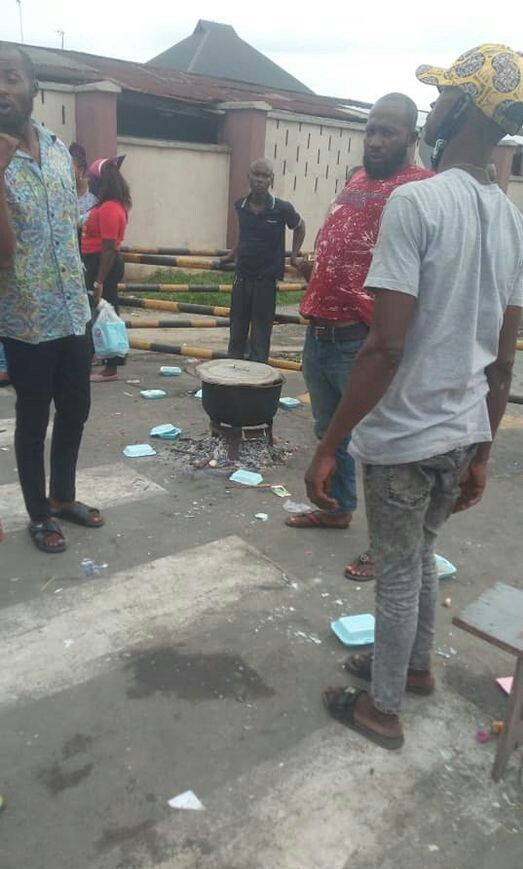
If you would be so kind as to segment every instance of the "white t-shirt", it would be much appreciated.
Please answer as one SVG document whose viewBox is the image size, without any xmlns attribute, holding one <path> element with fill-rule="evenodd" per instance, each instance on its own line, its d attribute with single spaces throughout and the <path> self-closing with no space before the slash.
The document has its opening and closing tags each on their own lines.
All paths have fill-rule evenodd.
<svg viewBox="0 0 523 869">
<path fill-rule="evenodd" d="M 510 305 L 523 306 L 523 216 L 496 185 L 482 185 L 464 170 L 450 169 L 428 180 L 407 184 L 394 191 L 383 212 L 379 235 L 365 287 L 403 292 L 418 298 L 407 333 L 403 356 L 395 376 L 384 397 L 353 431 L 350 452 L 368 464 L 400 464 L 425 459 L 460 447 L 492 440 L 486 401 L 488 386 L 484 369 L 497 358 L 499 335 L 505 310 Z"/>
</svg>

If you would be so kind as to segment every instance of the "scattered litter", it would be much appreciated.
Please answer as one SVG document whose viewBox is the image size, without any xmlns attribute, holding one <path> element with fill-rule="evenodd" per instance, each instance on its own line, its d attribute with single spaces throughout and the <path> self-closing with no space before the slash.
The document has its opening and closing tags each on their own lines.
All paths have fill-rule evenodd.
<svg viewBox="0 0 523 869">
<path fill-rule="evenodd" d="M 202 398 L 202 390 L 201 388 L 195 392 L 194 397 L 201 400 Z"/>
<path fill-rule="evenodd" d="M 182 374 L 182 369 L 177 366 L 161 366 L 160 370 L 160 374 L 164 376 L 172 377 L 174 376 L 178 376 Z"/>
<path fill-rule="evenodd" d="M 149 435 L 153 437 L 157 437 L 163 439 L 168 439 L 173 440 L 179 437 L 183 430 L 171 424 L 163 424 L 154 427 L 150 430 Z"/>
<path fill-rule="evenodd" d="M 61 587 L 56 589 L 55 589 L 54 593 L 57 594 L 61 593 L 63 590 L 63 588 Z"/>
<path fill-rule="evenodd" d="M 10 450 L 10 448 L 5 446 L 0 448 L 1 450 L 6 452 Z"/>
<path fill-rule="evenodd" d="M 299 395 L 298 397 L 300 401 L 304 404 L 308 404 L 309 405 L 311 404 L 309 392 L 305 392 L 305 393 Z"/>
<path fill-rule="evenodd" d="M 310 641 L 317 645 L 323 644 L 322 643 L 321 639 L 311 634 L 307 634 L 302 631 L 296 631 L 293 636 L 297 637 L 302 638 Z"/>
<path fill-rule="evenodd" d="M 491 732 L 485 729 L 477 729 L 475 736 L 476 742 L 481 744 L 489 742 L 491 738 Z"/>
<path fill-rule="evenodd" d="M 438 845 L 433 844 L 429 844 L 428 846 L 428 850 L 431 852 L 436 852 L 440 850 Z"/>
<path fill-rule="evenodd" d="M 286 409 L 291 409 L 302 406 L 302 402 L 299 399 L 291 397 L 281 397 L 278 404 Z"/>
<path fill-rule="evenodd" d="M 255 514 L 255 518 L 261 521 L 265 522 L 267 521 L 269 517 L 267 513 L 261 512 Z"/>
<path fill-rule="evenodd" d="M 284 510 L 289 513 L 294 514 L 299 514 L 311 512 L 313 508 L 309 504 L 295 502 L 289 499 L 283 504 Z"/>
<path fill-rule="evenodd" d="M 139 392 L 145 399 L 160 399 L 166 397 L 167 394 L 165 390 L 159 389 L 146 389 Z"/>
<path fill-rule="evenodd" d="M 179 810 L 188 810 L 201 811 L 205 810 L 205 806 L 201 802 L 192 790 L 188 790 L 168 800 L 168 804 L 171 808 Z"/>
<path fill-rule="evenodd" d="M 141 382 L 141 380 L 139 379 L 128 379 L 124 382 L 129 385 L 139 385 Z"/>
<path fill-rule="evenodd" d="M 511 694 L 513 682 L 513 676 L 506 677 L 500 677 L 496 679 L 496 682 L 507 695 Z"/>
<path fill-rule="evenodd" d="M 452 599 L 449 597 L 447 597 L 443 600 L 442 605 L 445 606 L 443 607 L 450 608 L 452 604 Z"/>
<path fill-rule="evenodd" d="M 156 451 L 148 444 L 135 444 L 126 446 L 123 450 L 123 454 L 127 457 L 132 458 L 156 455 Z"/>
<path fill-rule="evenodd" d="M 4 797 L 1 794 L 0 797 L 0 812 L 4 810 L 6 806 L 6 802 Z"/>
<path fill-rule="evenodd" d="M 252 486 L 258 486 L 263 480 L 262 475 L 258 473 L 240 469 L 232 474 L 229 478 L 231 481 L 239 483 L 243 485 Z"/>
<path fill-rule="evenodd" d="M 326 598 L 330 596 L 330 593 L 328 592 L 323 592 L 319 595 L 323 598 Z"/>
<path fill-rule="evenodd" d="M 18 577 L 12 577 L 14 578 L 10 578 L 10 582 L 15 583 L 19 581 L 21 579 Z"/>
<path fill-rule="evenodd" d="M 84 558 L 81 562 L 81 566 L 84 574 L 87 576 L 100 575 L 102 571 L 108 567 L 108 563 L 99 563 L 91 559 Z M 60 589 L 55 591 L 62 590 Z"/>
<path fill-rule="evenodd" d="M 494 720 L 491 725 L 491 733 L 494 735 L 498 735 L 504 732 L 505 726 L 505 722 L 500 720 Z"/>
<path fill-rule="evenodd" d="M 437 648 L 435 652 L 435 654 L 441 657 L 446 659 L 450 659 L 452 656 L 450 652 L 442 648 Z"/>
<path fill-rule="evenodd" d="M 438 579 L 443 580 L 447 579 L 453 576 L 457 573 L 457 568 L 449 561 L 441 555 L 436 554 L 435 556 L 437 571 Z"/>
<path fill-rule="evenodd" d="M 128 397 L 133 397 L 134 399 L 134 395 L 131 393 L 124 391 L 124 393 L 123 394 Z"/>
<path fill-rule="evenodd" d="M 331 622 L 331 629 L 337 637 L 343 644 L 348 646 L 357 645 L 368 645 L 374 643 L 375 625 L 375 617 L 371 614 L 365 613 L 351 616 L 345 616 Z"/>
<path fill-rule="evenodd" d="M 64 647 L 67 648 L 68 648 L 74 644 L 74 640 L 72 639 L 68 639 L 64 640 Z"/>
<path fill-rule="evenodd" d="M 286 497 L 290 497 L 291 493 L 282 485 L 278 484 L 279 485 L 272 485 L 271 490 L 274 494 L 281 498 Z"/>
<path fill-rule="evenodd" d="M 336 599 L 335 602 L 338 605 L 343 606 L 343 601 L 340 599 Z"/>
</svg>

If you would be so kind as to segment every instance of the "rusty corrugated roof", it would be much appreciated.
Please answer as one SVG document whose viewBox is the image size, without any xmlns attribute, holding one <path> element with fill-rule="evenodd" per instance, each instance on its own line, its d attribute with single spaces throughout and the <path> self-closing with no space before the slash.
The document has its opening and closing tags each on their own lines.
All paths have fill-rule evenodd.
<svg viewBox="0 0 523 869">
<path fill-rule="evenodd" d="M 99 80 L 110 80 L 126 91 L 159 97 L 209 108 L 217 107 L 222 102 L 264 101 L 276 110 L 348 121 L 363 122 L 370 104 L 355 100 L 347 100 L 310 94 L 279 90 L 169 69 L 68 50 L 56 50 L 35 46 L 12 44 L 25 50 L 30 56 L 36 67 L 38 76 L 43 79 L 77 84 L 93 82 Z"/>
</svg>

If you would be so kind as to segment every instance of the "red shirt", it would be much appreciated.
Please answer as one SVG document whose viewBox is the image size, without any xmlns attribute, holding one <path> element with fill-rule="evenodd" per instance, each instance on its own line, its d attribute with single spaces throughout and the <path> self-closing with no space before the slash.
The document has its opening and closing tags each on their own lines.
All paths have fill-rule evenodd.
<svg viewBox="0 0 523 869">
<path fill-rule="evenodd" d="M 300 309 L 302 316 L 337 321 L 361 321 L 369 325 L 372 317 L 373 297 L 364 287 L 378 233 L 381 214 L 388 198 L 396 187 L 406 183 L 431 177 L 434 172 L 411 165 L 384 179 L 371 179 L 363 168 L 354 175 L 331 205 L 325 221 L 318 235 L 314 267 Z"/>
<path fill-rule="evenodd" d="M 82 230 L 81 249 L 82 254 L 99 253 L 102 249 L 102 240 L 114 240 L 117 251 L 123 240 L 127 224 L 127 213 L 124 207 L 118 200 L 108 200 L 91 209 Z"/>
</svg>

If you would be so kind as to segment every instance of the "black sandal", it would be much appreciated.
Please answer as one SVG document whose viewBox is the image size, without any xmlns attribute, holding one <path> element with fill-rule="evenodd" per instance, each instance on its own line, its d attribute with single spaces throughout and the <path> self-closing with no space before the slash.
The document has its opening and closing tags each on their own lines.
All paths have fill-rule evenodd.
<svg viewBox="0 0 523 869">
<path fill-rule="evenodd" d="M 92 528 L 101 528 L 105 522 L 100 512 L 97 508 L 91 507 L 79 501 L 76 501 L 69 507 L 58 510 L 51 510 L 52 516 L 65 521 L 85 527 Z M 93 524 L 92 520 L 95 516 L 99 517 L 101 521 Z"/>
<path fill-rule="evenodd" d="M 403 735 L 392 737 L 388 737 L 378 733 L 356 722 L 354 715 L 357 702 L 360 697 L 368 692 L 351 688 L 328 688 L 323 695 L 323 701 L 328 711 L 333 718 L 381 747 L 390 750 L 400 749 L 405 741 Z"/>
<path fill-rule="evenodd" d="M 362 654 L 351 654 L 345 661 L 343 666 L 345 670 L 360 679 L 370 682 L 372 677 L 373 651 Z M 435 683 L 434 678 L 431 678 L 431 683 L 423 688 L 423 686 L 409 685 L 407 676 L 406 690 L 410 693 L 422 696 L 429 696 L 433 694 L 435 689 Z"/>
<path fill-rule="evenodd" d="M 67 547 L 65 538 L 58 523 L 55 519 L 50 518 L 42 522 L 33 522 L 29 523 L 28 528 L 31 538 L 38 549 L 47 553 L 62 553 Z M 60 536 L 62 542 L 57 545 L 53 546 L 45 542 L 46 538 L 51 534 L 56 534 Z"/>
</svg>

